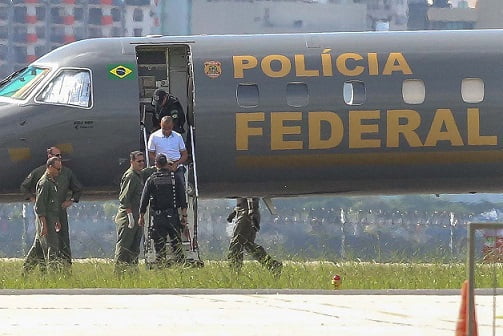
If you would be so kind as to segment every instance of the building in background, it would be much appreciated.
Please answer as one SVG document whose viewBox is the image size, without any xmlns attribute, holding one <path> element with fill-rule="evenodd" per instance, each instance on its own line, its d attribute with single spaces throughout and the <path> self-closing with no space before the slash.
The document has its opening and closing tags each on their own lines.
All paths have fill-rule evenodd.
<svg viewBox="0 0 503 336">
<path fill-rule="evenodd" d="M 191 11 L 193 0 L 154 0 L 153 3 L 154 9 L 153 13 L 156 23 L 154 28 L 153 26 L 153 33 L 157 34 L 177 36 L 182 35 L 191 35 L 192 31 L 191 27 L 192 19 Z M 205 20 L 209 20 L 212 16 L 208 16 Z"/>
<path fill-rule="evenodd" d="M 407 30 L 422 30 L 426 29 L 428 22 L 428 12 L 429 6 L 427 0 L 408 0 L 408 17 Z"/>
<path fill-rule="evenodd" d="M 477 29 L 482 29 L 503 28 L 503 1 L 499 0 L 478 0 L 477 5 L 477 14 L 478 18 L 475 27 Z"/>
<path fill-rule="evenodd" d="M 458 1 L 457 7 L 453 6 L 446 7 L 442 6 L 433 6 L 429 8 L 427 13 L 428 17 L 425 29 L 440 30 L 474 29 L 478 20 L 477 9 L 469 7 L 467 1 Z"/>
<path fill-rule="evenodd" d="M 35 60 L 46 53 L 62 45 L 78 40 L 96 37 L 139 36 L 150 34 L 153 26 L 153 8 L 150 0 L 7 0 L 0 0 L 0 74 L 2 78 L 16 70 Z"/>
<path fill-rule="evenodd" d="M 277 1 L 238 1 L 220 0 L 214 1 L 192 0 L 191 33 L 196 34 L 251 33 L 283 33 L 306 32 L 349 31 L 358 31 L 367 30 L 367 5 L 350 1 L 346 1 L 338 3 L 327 3 L 283 0 Z"/>
<path fill-rule="evenodd" d="M 210 34 L 251 34 L 311 32 L 407 30 L 503 28 L 503 0 L 267 0 L 37 0 L 0 0 L 0 76 L 3 77 L 59 46 L 77 40 L 95 37 L 130 36 L 142 36 L 150 34 L 175 35 Z"/>
<path fill-rule="evenodd" d="M 338 31 L 397 30 L 405 30 L 407 26 L 407 0 L 277 0 L 273 1 L 263 0 L 171 0 L 169 1 L 158 1 L 155 12 L 159 19 L 159 26 L 155 28 L 157 33 L 165 35 L 216 34 L 234 33 L 238 34 L 267 33 L 317 32 Z"/>
</svg>

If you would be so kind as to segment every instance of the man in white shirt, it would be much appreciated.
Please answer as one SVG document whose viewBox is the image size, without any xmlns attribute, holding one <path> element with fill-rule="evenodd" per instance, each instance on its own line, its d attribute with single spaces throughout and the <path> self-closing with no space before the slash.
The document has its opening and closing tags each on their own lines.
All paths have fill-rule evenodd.
<svg viewBox="0 0 503 336">
<path fill-rule="evenodd" d="M 157 154 L 165 154 L 168 160 L 173 162 L 168 168 L 175 173 L 176 183 L 184 186 L 184 168 L 182 164 L 187 161 L 188 155 L 183 138 L 180 134 L 173 130 L 174 123 L 171 116 L 164 116 L 161 120 L 160 124 L 161 128 L 150 135 L 147 147 L 151 161 L 154 162 Z M 185 209 L 187 205 L 184 189 L 184 198 L 180 207 Z"/>
</svg>

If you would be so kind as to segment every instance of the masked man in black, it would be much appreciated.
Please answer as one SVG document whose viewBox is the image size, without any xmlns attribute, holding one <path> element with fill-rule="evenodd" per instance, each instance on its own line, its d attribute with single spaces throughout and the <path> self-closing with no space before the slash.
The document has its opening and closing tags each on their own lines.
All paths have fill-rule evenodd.
<svg viewBox="0 0 503 336">
<path fill-rule="evenodd" d="M 152 103 L 155 107 L 155 111 L 154 116 L 152 121 L 154 125 L 159 125 L 161 119 L 165 116 L 171 116 L 173 120 L 174 124 L 173 130 L 181 134 L 185 133 L 184 125 L 186 120 L 184 112 L 181 104 L 178 98 L 166 92 L 162 89 L 157 89 L 154 91 Z"/>
<path fill-rule="evenodd" d="M 156 253 L 156 263 L 158 267 L 170 266 L 173 262 L 177 264 L 183 264 L 185 260 L 182 244 L 181 236 L 182 228 L 187 225 L 187 205 L 184 201 L 184 191 L 183 186 L 176 185 L 174 174 L 169 168 L 170 163 L 164 154 L 158 154 L 155 159 L 155 163 L 158 170 L 151 175 L 145 183 L 140 202 L 140 210 L 139 225 L 144 226 L 144 216 L 146 212 L 148 204 L 150 203 L 150 213 L 152 216 L 152 224 L 150 228 L 149 236 L 154 242 L 154 246 Z M 174 255 L 174 260 L 168 260 L 167 255 L 167 243 L 169 238 L 171 244 L 171 248 Z"/>
</svg>

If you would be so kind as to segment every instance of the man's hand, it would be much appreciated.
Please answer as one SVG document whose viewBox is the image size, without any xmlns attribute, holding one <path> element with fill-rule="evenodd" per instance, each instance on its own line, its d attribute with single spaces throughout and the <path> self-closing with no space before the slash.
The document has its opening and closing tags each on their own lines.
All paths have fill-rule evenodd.
<svg viewBox="0 0 503 336">
<path fill-rule="evenodd" d="M 188 241 L 190 241 L 190 234 L 189 230 L 187 226 L 186 226 L 182 228 L 182 233 L 184 238 Z"/>
<path fill-rule="evenodd" d="M 139 221 L 138 220 L 138 225 L 141 227 L 143 227 L 145 223 L 144 221 L 144 217 L 143 214 L 140 214 Z"/>
<path fill-rule="evenodd" d="M 64 209 L 66 209 L 72 205 L 73 205 L 74 202 L 71 200 L 67 200 L 63 202 L 61 206 Z"/>
<path fill-rule="evenodd" d="M 47 227 L 46 217 L 39 217 L 40 223 L 40 236 L 42 237 L 46 236 L 48 232 Z"/>
<path fill-rule="evenodd" d="M 181 218 L 180 222 L 181 222 L 182 227 L 186 227 L 188 222 L 187 221 L 187 215 L 182 215 Z"/>
<path fill-rule="evenodd" d="M 61 228 L 61 224 L 58 220 L 55 224 L 55 230 L 56 232 L 60 232 Z"/>
<path fill-rule="evenodd" d="M 168 169 L 172 172 L 176 172 L 178 168 L 178 163 L 174 162 L 168 165 Z"/>
<path fill-rule="evenodd" d="M 230 223 L 232 222 L 236 215 L 236 211 L 235 210 L 233 211 L 229 214 L 227 218 L 227 222 Z"/>
</svg>

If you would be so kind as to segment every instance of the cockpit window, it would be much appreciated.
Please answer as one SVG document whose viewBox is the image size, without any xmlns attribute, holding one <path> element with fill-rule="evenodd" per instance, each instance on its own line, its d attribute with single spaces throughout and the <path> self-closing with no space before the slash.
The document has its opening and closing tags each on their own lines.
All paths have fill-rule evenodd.
<svg viewBox="0 0 503 336">
<path fill-rule="evenodd" d="M 56 77 L 51 80 L 36 99 L 39 102 L 77 106 L 80 107 L 91 107 L 92 99 L 91 78 L 90 71 L 85 69 L 62 69 Z"/>
<path fill-rule="evenodd" d="M 10 75 L 0 82 L 0 96 L 13 98 L 18 99 L 25 99 L 38 82 L 39 83 L 49 72 L 51 69 L 32 66 L 28 66 L 30 67 L 25 68 Z"/>
</svg>

